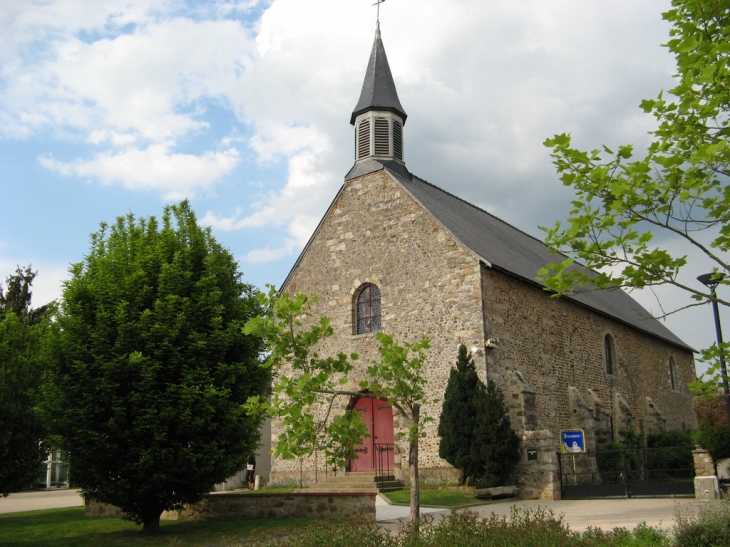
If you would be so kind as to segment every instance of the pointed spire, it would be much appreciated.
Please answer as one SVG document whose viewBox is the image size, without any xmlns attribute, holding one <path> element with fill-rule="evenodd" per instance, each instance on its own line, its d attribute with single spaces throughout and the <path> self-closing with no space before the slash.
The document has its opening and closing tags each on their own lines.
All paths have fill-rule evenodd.
<svg viewBox="0 0 730 547">
<path fill-rule="evenodd" d="M 374 42 L 361 93 L 359 100 L 352 114 L 350 123 L 354 125 L 356 117 L 366 112 L 374 110 L 393 112 L 401 116 L 404 124 L 407 116 L 400 103 L 383 44 L 378 21 Z"/>
</svg>

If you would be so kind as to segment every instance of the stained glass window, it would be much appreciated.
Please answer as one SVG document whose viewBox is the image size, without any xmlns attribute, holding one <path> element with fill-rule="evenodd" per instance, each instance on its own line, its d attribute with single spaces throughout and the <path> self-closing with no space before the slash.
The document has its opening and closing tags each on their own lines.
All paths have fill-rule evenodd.
<svg viewBox="0 0 730 547">
<path fill-rule="evenodd" d="M 357 334 L 380 331 L 381 329 L 381 299 L 380 292 L 377 286 L 373 285 L 367 285 L 359 293 L 357 299 Z"/>
</svg>

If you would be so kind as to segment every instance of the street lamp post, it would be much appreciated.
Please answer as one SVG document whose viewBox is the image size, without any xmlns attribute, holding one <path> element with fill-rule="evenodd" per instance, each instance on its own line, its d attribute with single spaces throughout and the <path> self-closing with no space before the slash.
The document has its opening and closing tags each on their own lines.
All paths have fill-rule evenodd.
<svg viewBox="0 0 730 547">
<path fill-rule="evenodd" d="M 728 381 L 725 361 L 724 358 L 724 352 L 722 348 L 723 340 L 718 306 L 716 298 L 716 288 L 720 281 L 724 278 L 724 274 L 718 273 L 710 273 L 698 276 L 697 279 L 711 289 L 712 303 L 716 330 L 717 342 L 719 351 L 721 374 L 728 426 L 730 428 L 730 391 L 728 387 Z"/>
</svg>

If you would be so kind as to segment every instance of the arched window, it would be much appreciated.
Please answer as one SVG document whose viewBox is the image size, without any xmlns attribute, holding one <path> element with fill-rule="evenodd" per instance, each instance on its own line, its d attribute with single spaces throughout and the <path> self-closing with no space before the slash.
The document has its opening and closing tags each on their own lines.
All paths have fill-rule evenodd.
<svg viewBox="0 0 730 547">
<path fill-rule="evenodd" d="M 669 361 L 669 370 L 671 389 L 673 390 L 677 390 L 676 383 L 676 377 L 675 372 L 676 368 L 676 364 L 673 356 L 670 356 Z"/>
<path fill-rule="evenodd" d="M 380 292 L 377 286 L 371 284 L 365 286 L 360 292 L 357 297 L 356 306 L 356 334 L 381 331 L 381 299 Z"/>
<path fill-rule="evenodd" d="M 607 374 L 612 375 L 615 373 L 616 365 L 616 356 L 614 340 L 610 334 L 607 334 L 604 339 L 605 368 Z"/>
</svg>

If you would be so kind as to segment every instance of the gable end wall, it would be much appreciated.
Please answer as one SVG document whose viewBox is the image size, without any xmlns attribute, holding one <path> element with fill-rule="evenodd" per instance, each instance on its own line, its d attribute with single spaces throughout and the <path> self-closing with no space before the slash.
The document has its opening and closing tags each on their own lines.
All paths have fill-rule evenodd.
<svg viewBox="0 0 730 547">
<path fill-rule="evenodd" d="M 353 300 L 358 288 L 365 283 L 374 283 L 380 288 L 382 301 L 382 330 L 399 340 L 415 343 L 425 336 L 432 342 L 426 374 L 428 381 L 427 400 L 442 400 L 451 367 L 455 362 L 460 342 L 470 347 L 483 345 L 484 333 L 481 306 L 481 281 L 479 260 L 463 247 L 387 173 L 380 171 L 348 181 L 282 290 L 291 293 L 300 292 L 322 298 L 313 307 L 314 317 L 329 316 L 336 334 L 318 347 L 319 355 L 334 355 L 340 352 L 359 354 L 358 372 L 351 377 L 345 389 L 357 391 L 367 365 L 379 357 L 374 334 L 353 335 Z M 453 471 L 438 455 L 437 423 L 426 425 L 421 442 L 420 460 L 423 469 L 446 470 L 450 478 Z M 395 463 L 406 468 L 406 424 L 396 418 L 396 439 L 401 434 Z M 275 461 L 271 477 L 299 476 L 299 461 Z M 426 415 L 438 418 L 441 402 L 424 405 Z M 304 475 L 313 480 L 315 461 L 303 461 Z M 349 401 L 343 396 L 337 409 L 343 411 Z M 320 474 L 324 470 L 321 455 L 317 461 Z M 279 435 L 277 423 L 272 426 L 274 439 Z"/>
</svg>

